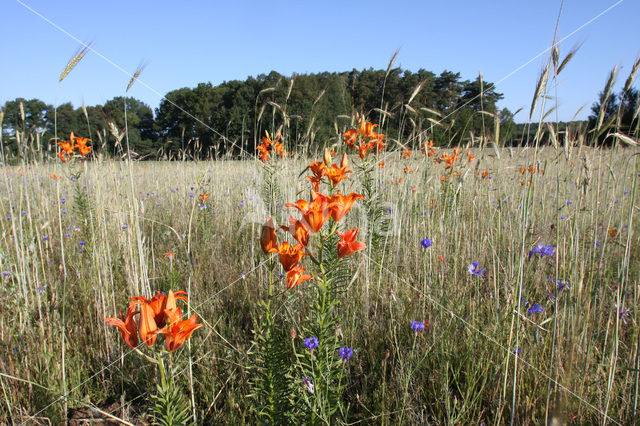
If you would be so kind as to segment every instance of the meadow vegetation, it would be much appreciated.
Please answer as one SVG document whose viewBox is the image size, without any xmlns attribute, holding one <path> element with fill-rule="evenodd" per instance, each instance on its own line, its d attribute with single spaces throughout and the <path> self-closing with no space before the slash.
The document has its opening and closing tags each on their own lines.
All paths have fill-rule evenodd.
<svg viewBox="0 0 640 426">
<path fill-rule="evenodd" d="M 550 419 L 577 424 L 637 423 L 640 374 L 638 213 L 637 117 L 624 127 L 604 96 L 590 131 L 557 133 L 553 123 L 535 126 L 525 147 L 501 147 L 499 116 L 477 112 L 496 124 L 469 139 L 433 142 L 429 130 L 414 126 L 410 132 L 391 135 L 355 113 L 333 136 L 325 152 L 287 152 L 298 143 L 277 144 L 288 133 L 286 121 L 270 130 L 255 149 L 260 158 L 160 162 L 120 160 L 86 146 L 87 140 L 72 136 L 53 162 L 30 145 L 31 160 L 4 167 L 0 192 L 0 301 L 0 423 L 79 423 L 90 416 L 131 424 L 253 424 L 257 423 L 354 424 L 540 424 Z M 546 87 L 565 65 L 552 53 L 530 109 L 545 111 Z M 129 303 L 136 340 L 111 326 Z M 147 328 L 149 300 L 154 294 L 168 309 L 154 311 L 156 328 Z M 631 90 L 639 62 L 624 86 Z M 180 309 L 195 322 L 181 321 Z M 178 324 L 190 333 L 174 333 Z M 354 206 L 344 207 L 348 193 Z"/>
</svg>

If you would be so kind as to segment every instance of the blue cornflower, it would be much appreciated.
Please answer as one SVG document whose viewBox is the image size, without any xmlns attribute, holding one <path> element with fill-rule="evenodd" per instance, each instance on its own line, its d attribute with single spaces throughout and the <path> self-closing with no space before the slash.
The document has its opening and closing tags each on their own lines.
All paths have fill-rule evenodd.
<svg viewBox="0 0 640 426">
<path fill-rule="evenodd" d="M 312 350 L 318 347 L 319 346 L 319 342 L 317 338 L 315 337 L 304 338 L 304 344 L 307 349 Z"/>
<path fill-rule="evenodd" d="M 529 256 L 530 258 L 533 254 L 537 254 L 542 257 L 546 256 L 551 257 L 555 254 L 555 250 L 554 246 L 540 243 L 538 244 L 537 244 L 535 248 L 529 252 Z"/>
<path fill-rule="evenodd" d="M 421 240 L 421 246 L 425 249 L 431 246 L 432 246 L 433 243 L 431 239 L 427 238 L 425 238 Z"/>
<path fill-rule="evenodd" d="M 484 277 L 486 276 L 481 273 L 487 269 L 488 268 L 479 269 L 479 262 L 477 261 L 473 261 L 472 264 L 468 265 L 468 269 L 469 273 L 480 277 Z"/>
<path fill-rule="evenodd" d="M 314 386 L 311 380 L 311 378 L 307 377 L 302 377 L 301 379 L 304 387 L 305 387 L 308 393 L 313 394 L 314 392 Z"/>
<path fill-rule="evenodd" d="M 630 319 L 631 308 L 623 308 L 622 309 L 618 309 L 618 313 L 620 318 L 624 324 L 627 324 Z"/>
<path fill-rule="evenodd" d="M 85 241 L 82 240 L 78 243 L 82 246 L 86 245 L 85 244 Z"/>
<path fill-rule="evenodd" d="M 425 329 L 425 325 L 423 322 L 419 321 L 414 321 L 412 322 L 411 323 L 411 329 L 415 332 L 417 333 Z"/>
<path fill-rule="evenodd" d="M 124 230 L 126 230 L 128 227 L 128 225 L 121 225 L 121 229 Z"/>
<path fill-rule="evenodd" d="M 4 277 L 8 277 L 11 273 L 10 271 L 6 270 L 1 272 Z"/>
<path fill-rule="evenodd" d="M 49 239 L 49 238 L 46 234 L 44 237 L 43 235 L 43 240 L 45 240 L 45 241 Z"/>
<path fill-rule="evenodd" d="M 353 350 L 347 346 L 339 348 L 339 355 L 342 359 L 346 361 L 347 360 L 353 356 Z"/>
<path fill-rule="evenodd" d="M 540 304 L 536 304 L 532 306 L 527 310 L 528 315 L 529 314 L 542 313 L 544 310 L 541 306 Z"/>
<path fill-rule="evenodd" d="M 571 205 L 572 203 L 572 201 L 566 201 L 567 206 L 568 205 Z"/>
</svg>

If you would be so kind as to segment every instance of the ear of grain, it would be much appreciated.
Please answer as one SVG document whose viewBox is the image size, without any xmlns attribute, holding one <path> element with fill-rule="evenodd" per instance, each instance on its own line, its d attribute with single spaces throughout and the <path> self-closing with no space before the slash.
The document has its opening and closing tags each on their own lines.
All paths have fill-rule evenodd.
<svg viewBox="0 0 640 426">
<path fill-rule="evenodd" d="M 314 106 L 319 102 L 326 92 L 326 88 L 322 90 L 318 96 L 314 101 L 313 104 Z"/>
<path fill-rule="evenodd" d="M 20 113 L 21 120 L 24 125 L 25 120 L 25 116 L 24 105 L 22 100 L 20 100 L 18 104 Z"/>
<path fill-rule="evenodd" d="M 423 107 L 419 108 L 424 111 L 434 115 L 438 117 L 442 117 L 442 115 L 437 111 L 429 108 Z"/>
<path fill-rule="evenodd" d="M 400 51 L 399 47 L 394 53 L 391 59 L 390 60 L 386 71 L 385 78 L 385 80 L 388 76 L 390 72 L 399 53 L 399 49 Z"/>
<path fill-rule="evenodd" d="M 598 132 L 601 128 L 605 117 L 606 107 L 608 103 L 612 90 L 613 86 L 615 83 L 618 68 L 617 64 L 611 71 L 609 75 L 603 92 L 603 96 L 597 120 L 596 129 Z"/>
<path fill-rule="evenodd" d="M 581 46 L 581 44 L 580 44 L 571 49 L 571 50 L 565 57 L 560 64 L 557 70 L 557 74 L 559 74 L 566 66 L 573 57 L 577 51 Z"/>
<path fill-rule="evenodd" d="M 421 90 L 426 82 L 426 80 L 422 80 L 417 86 L 412 93 L 409 99 L 406 104 L 410 104 L 415 97 Z"/>
<path fill-rule="evenodd" d="M 557 45 L 554 45 L 552 49 L 552 59 L 554 67 L 555 72 L 556 76 L 559 72 L 559 51 Z"/>
<path fill-rule="evenodd" d="M 545 113 L 542 119 L 544 121 L 550 114 L 556 110 L 557 105 L 555 105 Z"/>
<path fill-rule="evenodd" d="M 258 94 L 259 95 L 270 92 L 274 91 L 277 88 L 275 87 L 269 87 L 261 90 Z"/>
<path fill-rule="evenodd" d="M 580 107 L 574 115 L 571 120 L 572 121 L 574 121 L 577 117 L 582 111 L 586 106 L 587 105 L 584 105 Z"/>
<path fill-rule="evenodd" d="M 640 67 L 640 56 L 638 56 L 635 61 L 632 67 L 632 69 L 626 81 L 623 89 L 623 93 L 627 94 L 629 91 L 635 79 L 635 77 Z"/>
<path fill-rule="evenodd" d="M 631 137 L 622 133 L 618 132 L 617 132 L 612 135 L 620 139 L 621 141 L 630 146 L 636 146 L 638 145 L 638 141 Z"/>
<path fill-rule="evenodd" d="M 59 78 L 59 82 L 62 82 L 71 71 L 80 61 L 86 54 L 90 48 L 92 43 L 87 43 L 89 44 L 85 44 L 83 48 L 76 52 L 61 73 Z"/>
<path fill-rule="evenodd" d="M 542 95 L 546 86 L 548 78 L 550 67 L 548 62 L 540 76 L 536 85 L 535 93 L 532 102 L 530 110 L 529 121 L 531 121 L 539 99 Z"/>
<path fill-rule="evenodd" d="M 136 70 L 133 75 L 128 84 L 125 92 L 128 92 L 138 78 L 141 72 L 142 72 L 146 65 L 142 63 L 141 63 Z"/>
<path fill-rule="evenodd" d="M 286 96 L 285 101 L 288 101 L 289 98 L 292 92 L 292 91 L 294 84 L 295 78 L 295 74 L 293 74 L 290 79 L 290 82 Z"/>
</svg>

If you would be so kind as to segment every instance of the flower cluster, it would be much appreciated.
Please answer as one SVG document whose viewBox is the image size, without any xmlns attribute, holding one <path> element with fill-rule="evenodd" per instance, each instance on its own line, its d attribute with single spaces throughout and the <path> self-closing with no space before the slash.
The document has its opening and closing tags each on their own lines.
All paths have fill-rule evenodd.
<svg viewBox="0 0 640 426">
<path fill-rule="evenodd" d="M 58 142 L 57 145 L 60 145 L 61 151 L 57 154 L 64 164 L 67 162 L 67 156 L 72 159 L 74 156 L 74 152 L 76 149 L 82 157 L 86 157 L 92 149 L 92 147 L 85 144 L 91 140 L 91 139 L 79 137 L 74 136 L 73 131 L 70 135 L 69 141 Z"/>
<path fill-rule="evenodd" d="M 528 173 L 534 175 L 532 174 L 538 173 L 542 174 L 542 170 L 538 170 L 535 166 L 531 165 L 533 166 L 523 167 L 519 167 L 518 170 L 522 175 L 526 175 Z"/>
<path fill-rule="evenodd" d="M 320 185 L 324 181 L 324 177 L 327 177 L 332 187 L 336 186 L 345 178 L 348 173 L 352 173 L 352 171 L 348 170 L 349 164 L 346 153 L 344 153 L 339 164 L 331 164 L 332 160 L 331 153 L 326 149 L 324 156 L 324 161 L 316 161 L 311 163 L 308 167 L 311 171 L 313 175 L 306 178 L 311 182 L 314 191 L 319 191 Z"/>
<path fill-rule="evenodd" d="M 288 290 L 306 280 L 311 279 L 312 275 L 304 274 L 305 270 L 300 264 L 304 256 L 310 254 L 305 251 L 312 234 L 319 233 L 328 220 L 332 219 L 335 225 L 341 221 L 351 209 L 356 200 L 364 198 L 361 194 L 353 193 L 344 196 L 339 190 L 329 196 L 320 192 L 320 185 L 326 175 L 333 190 L 349 172 L 347 156 L 344 154 L 339 165 L 330 165 L 332 161 L 331 153 L 327 150 L 324 156 L 324 161 L 314 161 L 308 167 L 313 174 L 307 178 L 312 184 L 310 201 L 301 199 L 293 203 L 287 203 L 286 207 L 295 207 L 300 213 L 301 219 L 289 217 L 289 226 L 282 225 L 279 229 L 290 234 L 296 242 L 295 246 L 286 241 L 279 244 L 275 226 L 272 218 L 268 218 L 262 229 L 260 241 L 264 253 L 278 253 L 280 262 L 287 275 L 286 284 Z M 355 240 L 360 229 L 350 229 L 343 232 L 335 231 L 341 238 L 337 244 L 338 258 L 349 256 L 355 252 L 366 248 L 366 244 Z"/>
<path fill-rule="evenodd" d="M 265 132 L 266 136 L 261 139 L 262 144 L 258 145 L 257 147 L 259 154 L 260 159 L 263 163 L 267 161 L 270 157 L 271 152 L 275 151 L 282 158 L 286 155 L 283 144 L 280 140 L 280 134 L 275 135 L 275 142 L 268 132 Z"/>
<path fill-rule="evenodd" d="M 434 147 L 434 142 L 427 140 L 424 147 L 421 148 L 422 153 L 428 156 L 429 157 L 431 157 L 436 155 L 436 151 Z"/>
<path fill-rule="evenodd" d="M 262 249 L 266 253 L 278 253 L 280 262 L 287 274 L 287 289 L 293 288 L 303 281 L 312 278 L 310 275 L 303 274 L 306 270 L 299 264 L 304 256 L 308 254 L 303 250 L 308 245 L 311 233 L 318 233 L 330 218 L 337 223 L 347 214 L 357 199 L 363 199 L 362 195 L 354 193 L 344 196 L 338 191 L 329 197 L 312 189 L 310 202 L 306 200 L 299 200 L 295 203 L 287 203 L 286 207 L 295 207 L 301 213 L 302 219 L 289 218 L 290 226 L 281 226 L 280 229 L 291 234 L 298 244 L 292 245 L 286 241 L 278 244 L 275 226 L 271 217 L 263 226 L 260 240 Z M 341 239 L 337 245 L 339 258 L 348 256 L 367 247 L 364 243 L 355 241 L 359 229 L 350 229 L 343 233 L 337 232 Z"/>
<path fill-rule="evenodd" d="M 186 291 L 169 292 L 167 296 L 158 291 L 150 300 L 141 296 L 131 298 L 129 304 L 126 316 L 120 311 L 120 318 L 108 318 L 104 320 L 109 324 L 116 326 L 121 332 L 121 336 L 129 346 L 135 349 L 139 343 L 139 338 L 146 346 L 153 346 L 159 334 L 165 334 L 165 346 L 168 351 L 174 351 L 180 348 L 202 324 L 197 324 L 196 313 L 188 319 L 183 321 L 181 309 L 176 304 L 178 298 L 187 302 Z M 139 315 L 137 322 L 135 315 Z"/>
<path fill-rule="evenodd" d="M 361 159 L 365 158 L 369 150 L 375 150 L 377 155 L 385 148 L 385 135 L 374 131 L 374 128 L 379 125 L 368 122 L 362 117 L 357 116 L 356 119 L 359 123 L 359 129 L 351 129 L 344 133 L 344 142 L 348 147 L 357 149 L 358 152 Z"/>
</svg>

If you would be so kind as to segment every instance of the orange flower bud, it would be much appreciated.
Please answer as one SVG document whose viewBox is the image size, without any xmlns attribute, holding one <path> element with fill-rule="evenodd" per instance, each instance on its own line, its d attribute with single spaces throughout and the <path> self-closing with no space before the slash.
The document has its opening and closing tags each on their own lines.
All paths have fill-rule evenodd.
<svg viewBox="0 0 640 426">
<path fill-rule="evenodd" d="M 262 228 L 261 237 L 260 241 L 262 250 L 265 254 L 272 253 L 277 251 L 277 238 L 273 221 L 270 216 L 265 223 Z"/>
</svg>

